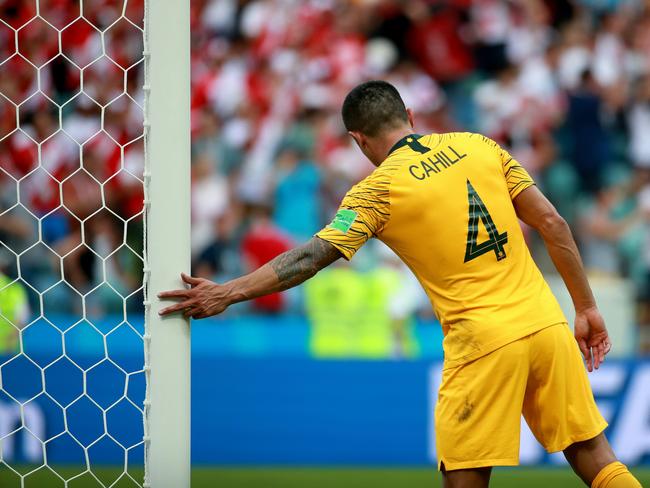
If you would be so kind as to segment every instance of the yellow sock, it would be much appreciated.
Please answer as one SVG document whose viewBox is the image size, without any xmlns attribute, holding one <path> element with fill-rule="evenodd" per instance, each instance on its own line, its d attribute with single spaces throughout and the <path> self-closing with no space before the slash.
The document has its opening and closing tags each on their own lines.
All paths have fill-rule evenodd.
<svg viewBox="0 0 650 488">
<path fill-rule="evenodd" d="M 642 488 L 642 487 L 638 480 L 630 473 L 625 465 L 619 462 L 613 462 L 603 468 L 592 482 L 591 488 Z"/>
</svg>

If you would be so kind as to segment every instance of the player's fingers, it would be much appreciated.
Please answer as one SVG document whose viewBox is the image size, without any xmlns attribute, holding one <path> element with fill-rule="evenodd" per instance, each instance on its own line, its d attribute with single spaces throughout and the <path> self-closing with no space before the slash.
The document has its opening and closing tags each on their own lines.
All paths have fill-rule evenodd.
<svg viewBox="0 0 650 488">
<path fill-rule="evenodd" d="M 188 293 L 189 290 L 185 289 L 181 289 L 177 290 L 173 290 L 165 291 L 158 293 L 157 297 L 163 299 L 170 298 L 187 298 L 189 294 Z"/>
<path fill-rule="evenodd" d="M 165 308 L 159 311 L 159 315 L 163 316 L 166 315 L 177 312 L 181 311 L 188 307 L 190 304 L 186 302 L 182 302 Z"/>
<path fill-rule="evenodd" d="M 612 346 L 611 342 L 608 337 L 608 339 L 605 340 L 604 344 L 604 353 L 605 355 L 609 353 L 611 350 Z"/>
<path fill-rule="evenodd" d="M 201 283 L 202 279 L 200 278 L 196 278 L 184 273 L 181 273 L 181 277 L 184 282 L 189 284 L 193 286 L 195 286 Z"/>
<path fill-rule="evenodd" d="M 576 338 L 576 341 L 582 354 L 583 354 L 585 361 L 587 361 L 589 357 L 589 349 L 586 344 L 585 340 L 581 338 Z"/>
<path fill-rule="evenodd" d="M 605 351 L 605 343 L 603 340 L 598 346 L 599 359 L 601 364 L 605 361 L 606 352 Z"/>
<path fill-rule="evenodd" d="M 589 372 L 593 371 L 592 362 L 592 357 L 591 350 L 587 345 L 585 340 L 583 339 L 578 339 L 578 344 L 581 351 L 585 359 L 586 365 Z"/>
<path fill-rule="evenodd" d="M 592 348 L 592 352 L 594 360 L 594 369 L 598 369 L 602 361 L 602 344 L 599 344 L 593 347 Z"/>
</svg>

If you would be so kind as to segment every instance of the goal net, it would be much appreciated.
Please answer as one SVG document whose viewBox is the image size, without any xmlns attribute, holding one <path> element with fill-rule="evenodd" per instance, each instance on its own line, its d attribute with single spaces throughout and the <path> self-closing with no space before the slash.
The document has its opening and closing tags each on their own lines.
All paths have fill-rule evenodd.
<svg viewBox="0 0 650 488">
<path fill-rule="evenodd" d="M 145 260 L 143 242 L 145 69 L 144 48 L 144 0 L 8 1 L 0 3 L 0 487 L 115 487 L 142 486 L 146 439 L 144 422 L 146 385 L 143 269 Z"/>
</svg>

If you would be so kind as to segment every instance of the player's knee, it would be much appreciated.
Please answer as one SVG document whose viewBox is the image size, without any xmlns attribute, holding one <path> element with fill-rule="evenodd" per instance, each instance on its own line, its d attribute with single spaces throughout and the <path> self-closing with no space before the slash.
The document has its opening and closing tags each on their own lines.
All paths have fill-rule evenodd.
<svg viewBox="0 0 650 488">
<path fill-rule="evenodd" d="M 607 439 L 603 433 L 601 433 L 590 439 L 573 443 L 564 450 L 565 454 L 573 453 L 576 455 L 586 455 L 592 457 L 601 457 L 606 460 L 611 457 L 612 458 L 609 462 L 615 460 L 613 451 Z"/>
</svg>

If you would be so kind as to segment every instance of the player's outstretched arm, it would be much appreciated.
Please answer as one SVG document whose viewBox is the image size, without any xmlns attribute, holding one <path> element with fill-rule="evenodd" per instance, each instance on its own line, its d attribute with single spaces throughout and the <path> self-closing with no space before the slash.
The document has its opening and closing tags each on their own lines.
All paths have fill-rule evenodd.
<svg viewBox="0 0 650 488">
<path fill-rule="evenodd" d="M 192 277 L 183 273 L 181 277 L 191 288 L 161 292 L 158 298 L 180 300 L 180 302 L 163 309 L 158 313 L 165 315 L 181 311 L 186 317 L 203 318 L 221 313 L 230 305 L 294 287 L 308 279 L 341 257 L 341 253 L 330 243 L 314 236 L 309 242 L 280 255 L 251 273 L 223 284 L 218 284 L 206 279 Z"/>
<path fill-rule="evenodd" d="M 580 255 L 568 225 L 544 195 L 534 185 L 519 193 L 513 203 L 518 217 L 539 232 L 544 241 L 549 254 L 556 268 L 560 274 L 572 298 L 576 313 L 574 328 L 575 337 L 586 361 L 588 370 L 597 369 L 611 348 L 611 344 L 604 321 L 598 310 L 584 270 Z"/>
</svg>

